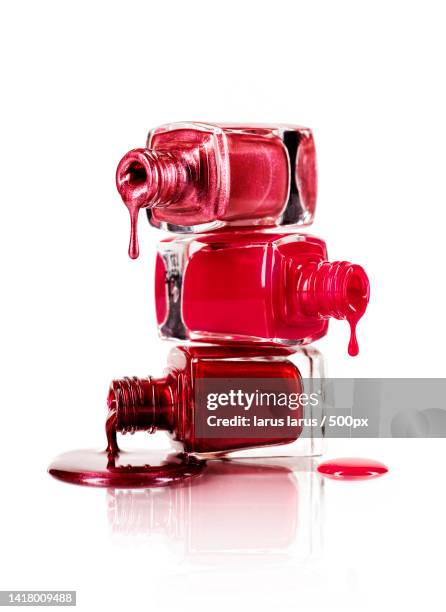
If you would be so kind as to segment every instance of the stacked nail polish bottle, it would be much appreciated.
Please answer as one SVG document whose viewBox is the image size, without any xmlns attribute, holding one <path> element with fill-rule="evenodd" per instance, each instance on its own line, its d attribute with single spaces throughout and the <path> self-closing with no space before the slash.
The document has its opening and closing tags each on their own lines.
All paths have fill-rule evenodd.
<svg viewBox="0 0 446 612">
<path fill-rule="evenodd" d="M 155 276 L 155 305 L 160 337 L 177 341 L 163 378 L 127 378 L 111 382 L 108 400 L 116 432 L 167 430 L 186 453 L 201 457 L 253 454 L 318 454 L 323 433 L 320 418 L 312 418 L 319 408 L 323 362 L 317 350 L 307 345 L 327 334 L 329 318 L 344 319 L 351 325 L 350 355 L 358 354 L 355 327 L 367 307 L 370 286 L 364 268 L 346 261 L 328 262 L 325 241 L 296 231 L 295 226 L 311 224 L 315 212 L 317 183 L 315 147 L 310 129 L 287 125 L 261 126 L 191 123 L 174 123 L 150 131 L 146 147 L 132 150 L 123 157 L 117 169 L 117 188 L 131 215 L 130 258 L 138 257 L 137 221 L 140 210 L 145 208 L 150 224 L 172 234 L 159 243 Z"/>
<path fill-rule="evenodd" d="M 178 342 L 170 353 L 163 377 L 127 378 L 113 381 L 108 392 L 107 447 L 102 451 L 83 449 L 62 454 L 48 467 L 51 476 L 73 484 L 126 488 L 151 487 L 176 483 L 201 473 L 208 458 L 259 456 L 306 456 L 320 454 L 324 427 L 324 385 L 323 358 L 310 344 L 327 333 L 329 318 L 344 319 L 351 325 L 350 355 L 358 354 L 355 326 L 367 308 L 370 284 L 363 268 L 345 261 L 328 262 L 325 241 L 296 231 L 296 226 L 312 223 L 316 202 L 316 170 L 315 149 L 311 130 L 294 126 L 261 126 L 179 123 L 160 127 L 150 132 L 146 148 L 132 150 L 124 156 L 117 169 L 117 186 L 131 217 L 130 257 L 138 257 L 137 222 L 140 209 L 145 209 L 151 224 L 171 234 L 159 244 L 155 274 L 155 305 L 160 337 Z M 168 450 L 121 451 L 117 442 L 117 433 L 169 431 L 172 443 Z"/>
</svg>

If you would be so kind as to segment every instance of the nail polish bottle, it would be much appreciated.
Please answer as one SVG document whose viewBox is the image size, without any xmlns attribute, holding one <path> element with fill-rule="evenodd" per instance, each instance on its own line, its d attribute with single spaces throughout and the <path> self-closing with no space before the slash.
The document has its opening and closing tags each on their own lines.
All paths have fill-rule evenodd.
<svg viewBox="0 0 446 612">
<path fill-rule="evenodd" d="M 245 342 L 265 342 L 288 345 L 308 344 L 326 335 L 330 318 L 345 319 L 351 327 L 349 354 L 356 355 L 358 350 L 355 332 L 356 324 L 365 312 L 369 298 L 369 280 L 362 267 L 345 261 L 328 262 L 326 244 L 320 239 L 307 235 L 274 230 L 257 231 L 229 231 L 200 235 L 193 238 L 179 237 L 164 240 L 160 243 L 155 272 L 155 294 L 157 322 L 161 336 L 165 338 L 221 343 L 230 341 Z"/>
<path fill-rule="evenodd" d="M 139 252 L 136 229 L 139 210 L 146 207 L 151 225 L 176 232 L 195 232 L 208 231 L 228 225 L 260 225 L 265 226 L 299 224 L 311 224 L 315 210 L 317 182 L 315 149 L 312 133 L 308 128 L 284 125 L 263 126 L 195 123 L 172 123 L 153 130 L 149 133 L 146 148 L 135 149 L 127 153 L 118 165 L 116 176 L 117 188 L 130 213 L 131 223 L 130 257 L 137 258 Z"/>
<path fill-rule="evenodd" d="M 176 347 L 169 354 L 167 370 L 161 378 L 125 378 L 111 382 L 107 401 L 116 432 L 124 434 L 142 431 L 153 433 L 157 430 L 167 431 L 182 450 L 203 459 L 229 455 L 235 456 L 314 455 L 320 453 L 323 433 L 319 411 L 323 410 L 323 363 L 318 351 L 294 350 L 286 347 L 185 345 Z M 301 370 L 309 379 L 303 378 Z"/>
</svg>

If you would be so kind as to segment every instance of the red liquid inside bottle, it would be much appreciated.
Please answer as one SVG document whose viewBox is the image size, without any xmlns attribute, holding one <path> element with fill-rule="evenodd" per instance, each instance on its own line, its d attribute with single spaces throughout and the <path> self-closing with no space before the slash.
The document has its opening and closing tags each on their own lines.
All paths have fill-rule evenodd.
<svg viewBox="0 0 446 612">
<path fill-rule="evenodd" d="M 355 331 L 357 322 L 365 312 L 369 298 L 369 282 L 363 267 L 347 262 L 328 262 L 325 242 L 312 236 L 274 231 L 246 232 L 231 231 L 188 238 L 169 239 L 161 242 L 156 265 L 155 286 L 156 311 L 160 333 L 163 337 L 217 342 L 234 341 L 303 344 L 311 343 L 326 334 L 330 318 L 345 319 L 350 325 L 351 333 L 349 353 L 355 356 L 358 352 Z"/>
<path fill-rule="evenodd" d="M 196 123 L 175 123 L 160 127 L 150 132 L 146 148 L 135 149 L 126 154 L 118 166 L 116 177 L 117 188 L 130 213 L 131 223 L 130 257 L 137 258 L 139 251 L 136 230 L 137 218 L 141 208 L 147 209 L 150 222 L 157 227 L 176 231 L 197 232 L 222 227 L 229 224 L 283 225 L 311 223 L 315 211 L 317 182 L 315 147 L 310 129 L 293 126 L 252 126 Z"/>
</svg>

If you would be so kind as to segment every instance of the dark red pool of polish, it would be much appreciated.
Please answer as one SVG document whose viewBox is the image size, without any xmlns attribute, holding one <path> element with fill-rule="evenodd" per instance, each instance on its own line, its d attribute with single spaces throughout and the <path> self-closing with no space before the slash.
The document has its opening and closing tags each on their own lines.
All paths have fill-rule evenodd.
<svg viewBox="0 0 446 612">
<path fill-rule="evenodd" d="M 339 458 L 321 463 L 317 468 L 318 472 L 327 477 L 338 480 L 364 480 L 378 477 L 388 472 L 388 467 L 378 461 L 361 458 Z"/>
<path fill-rule="evenodd" d="M 110 453 L 106 451 L 101 451 L 84 449 L 67 452 L 57 457 L 48 468 L 48 472 L 54 477 L 67 483 L 97 487 L 144 488 L 166 486 L 200 474 L 206 463 L 185 454 L 168 454 L 151 450 Z"/>
</svg>

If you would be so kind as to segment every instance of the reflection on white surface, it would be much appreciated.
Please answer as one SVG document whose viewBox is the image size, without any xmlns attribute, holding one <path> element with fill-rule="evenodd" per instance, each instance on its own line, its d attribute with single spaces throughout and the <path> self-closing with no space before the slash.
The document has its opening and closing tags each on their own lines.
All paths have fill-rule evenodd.
<svg viewBox="0 0 446 612">
<path fill-rule="evenodd" d="M 245 555 L 267 562 L 268 558 L 292 557 L 307 558 L 317 556 L 321 549 L 323 481 L 314 468 L 314 460 L 276 458 L 258 460 L 210 461 L 202 475 L 179 486 L 144 490 L 125 490 L 111 489 L 107 491 L 108 515 L 111 531 L 114 537 L 131 537 L 135 538 L 160 537 L 170 549 L 172 545 L 183 558 L 200 561 Z"/>
</svg>

